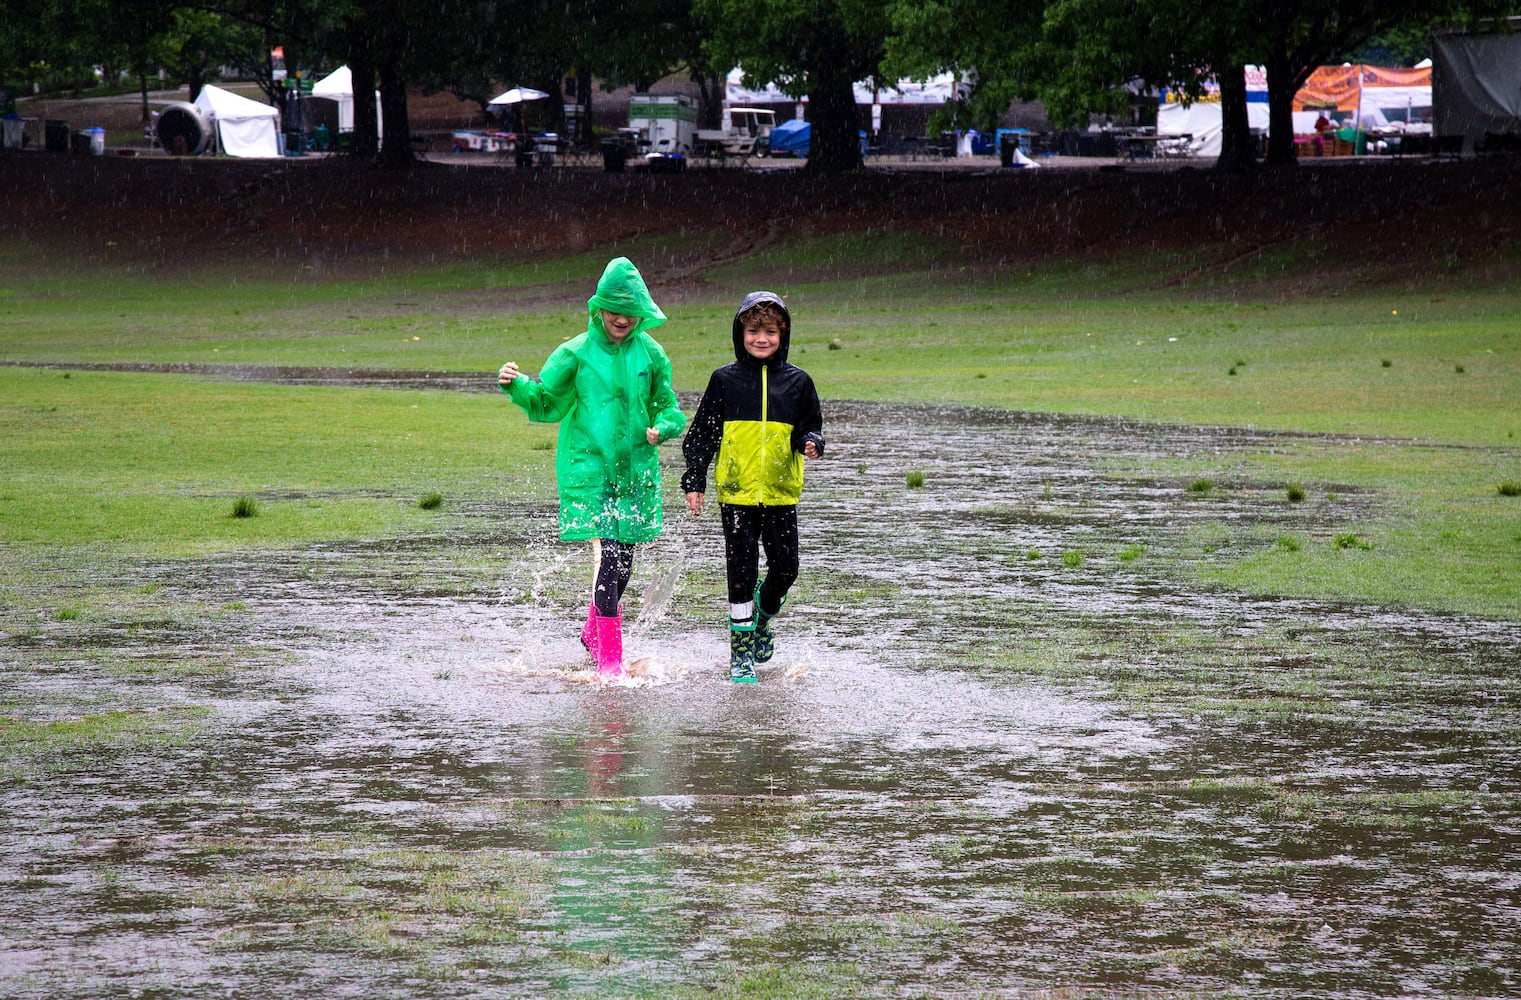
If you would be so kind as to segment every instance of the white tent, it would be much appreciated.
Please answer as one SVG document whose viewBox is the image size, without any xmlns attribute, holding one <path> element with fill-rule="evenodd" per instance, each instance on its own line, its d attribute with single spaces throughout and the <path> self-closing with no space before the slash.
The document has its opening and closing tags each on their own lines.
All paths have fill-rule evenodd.
<svg viewBox="0 0 1521 1000">
<path fill-rule="evenodd" d="M 1189 135 L 1193 137 L 1188 148 L 1192 155 L 1204 157 L 1219 157 L 1221 149 L 1222 117 L 1218 85 L 1210 81 L 1203 98 L 1186 105 L 1180 95 L 1170 92 L 1163 94 L 1159 105 L 1156 130 L 1158 135 Z M 1245 70 L 1247 97 L 1248 125 L 1252 129 L 1267 132 L 1269 116 L 1266 74 L 1261 66 L 1247 66 Z"/>
<path fill-rule="evenodd" d="M 950 102 L 970 89 L 968 85 L 957 81 L 955 75 L 944 73 L 923 82 L 906 79 L 902 79 L 891 85 L 873 89 L 869 82 L 859 82 L 853 85 L 856 103 L 863 105 L 877 104 L 888 105 L 922 105 L 937 106 Z"/>
<path fill-rule="evenodd" d="M 219 144 L 223 152 L 230 156 L 239 157 L 274 158 L 281 156 L 278 139 L 279 125 L 279 111 L 274 108 L 208 84 L 203 87 L 194 104 L 215 125 Z"/>
<path fill-rule="evenodd" d="M 948 102 L 967 89 L 967 85 L 958 82 L 952 74 L 946 73 L 923 82 L 903 79 L 891 85 L 873 89 L 869 81 L 858 82 L 853 85 L 855 103 L 862 105 L 880 104 L 887 105 L 928 105 L 937 106 Z M 785 94 L 771 82 L 760 88 L 749 88 L 743 85 L 743 70 L 735 67 L 727 76 L 726 100 L 732 106 L 749 106 L 758 104 L 807 103 L 807 98 L 795 99 Z"/>
<path fill-rule="evenodd" d="M 352 132 L 354 127 L 354 105 L 351 69 L 344 64 L 313 85 L 312 96 L 335 101 L 338 105 L 338 132 Z M 376 103 L 377 133 L 383 135 L 383 124 L 379 100 L 379 92 L 376 90 Z"/>
</svg>

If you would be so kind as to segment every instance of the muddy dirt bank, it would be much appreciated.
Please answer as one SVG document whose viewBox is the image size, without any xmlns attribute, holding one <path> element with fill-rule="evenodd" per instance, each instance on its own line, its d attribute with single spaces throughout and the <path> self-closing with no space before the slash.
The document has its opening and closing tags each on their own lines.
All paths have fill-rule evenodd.
<svg viewBox="0 0 1521 1000">
<path fill-rule="evenodd" d="M 282 163 L 69 157 L 38 154 L 0 157 L 0 181 L 8 192 L 0 235 L 83 260 L 119 260 L 107 245 L 132 247 L 132 261 L 148 269 L 299 259 L 312 255 L 369 266 L 373 261 L 431 263 L 494 256 L 562 255 L 637 237 L 724 233 L 740 251 L 755 240 L 849 232 L 919 231 L 959 242 L 970 267 L 1000 267 L 1016 261 L 1201 247 L 1220 262 L 1279 246 L 1318 240 L 1346 252 L 1323 265 L 1356 273 L 1420 274 L 1438 258 L 1454 271 L 1512 254 L 1521 228 L 1521 157 L 1451 162 L 1361 160 L 1236 176 L 1205 169 L 904 173 L 878 170 L 832 179 L 796 173 L 694 172 L 679 176 L 608 174 L 592 168 L 540 171 L 484 170 L 428 164 L 411 171 L 388 172 L 336 160 Z"/>
</svg>

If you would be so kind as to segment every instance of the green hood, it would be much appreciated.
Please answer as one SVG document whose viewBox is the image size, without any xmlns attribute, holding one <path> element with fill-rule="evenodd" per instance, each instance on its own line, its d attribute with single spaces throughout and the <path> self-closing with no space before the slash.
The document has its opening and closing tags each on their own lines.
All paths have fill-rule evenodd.
<svg viewBox="0 0 1521 1000">
<path fill-rule="evenodd" d="M 650 330 L 664 323 L 668 319 L 653 300 L 644 279 L 635 265 L 627 257 L 618 257 L 608 263 L 598 283 L 595 294 L 588 300 L 589 331 L 601 335 L 601 326 L 596 317 L 598 311 L 603 310 L 622 315 L 638 317 L 641 321 L 635 329 L 635 333 Z"/>
</svg>

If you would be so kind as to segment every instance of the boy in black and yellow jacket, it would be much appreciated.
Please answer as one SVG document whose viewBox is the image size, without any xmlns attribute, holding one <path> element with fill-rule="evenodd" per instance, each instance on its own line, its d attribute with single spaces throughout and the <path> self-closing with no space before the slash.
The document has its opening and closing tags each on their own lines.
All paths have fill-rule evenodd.
<svg viewBox="0 0 1521 1000">
<path fill-rule="evenodd" d="M 779 613 L 800 568 L 796 507 L 803 485 L 803 458 L 821 458 L 825 448 L 820 403 L 810 376 L 787 361 L 791 316 L 779 295 L 761 290 L 745 296 L 732 322 L 736 361 L 714 371 L 682 446 L 687 468 L 681 480 L 690 512 L 701 514 L 709 465 L 717 454 L 714 478 L 725 538 L 730 614 L 730 680 L 743 683 L 756 683 L 755 664 L 769 661 L 775 649 L 769 621 Z M 765 549 L 767 576 L 757 585 L 760 547 Z"/>
</svg>

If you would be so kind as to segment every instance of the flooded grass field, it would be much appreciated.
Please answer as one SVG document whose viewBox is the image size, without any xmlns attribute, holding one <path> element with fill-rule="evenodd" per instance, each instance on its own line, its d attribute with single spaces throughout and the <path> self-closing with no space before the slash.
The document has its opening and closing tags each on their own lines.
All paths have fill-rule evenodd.
<svg viewBox="0 0 1521 1000">
<path fill-rule="evenodd" d="M 803 575 L 778 626 L 778 654 L 756 687 L 729 684 L 724 671 L 721 537 L 715 517 L 690 520 L 670 501 L 666 536 L 640 550 L 627 613 L 640 677 L 622 686 L 589 682 L 576 636 L 588 581 L 586 553 L 555 541 L 550 497 L 449 496 L 432 531 L 177 559 L 12 553 L 0 615 L 0 993 L 8 997 L 934 996 L 1504 996 L 1521 992 L 1521 622 L 1243 594 L 1196 584 L 1198 566 L 1282 539 L 1330 550 L 1380 505 L 1377 492 L 1308 482 L 1309 502 L 1286 503 L 1283 482 L 1174 474 L 1200 453 L 1228 460 L 1292 441 L 1266 433 L 964 409 L 855 403 L 829 406 L 830 460 L 811 463 L 803 511 Z"/>
</svg>

